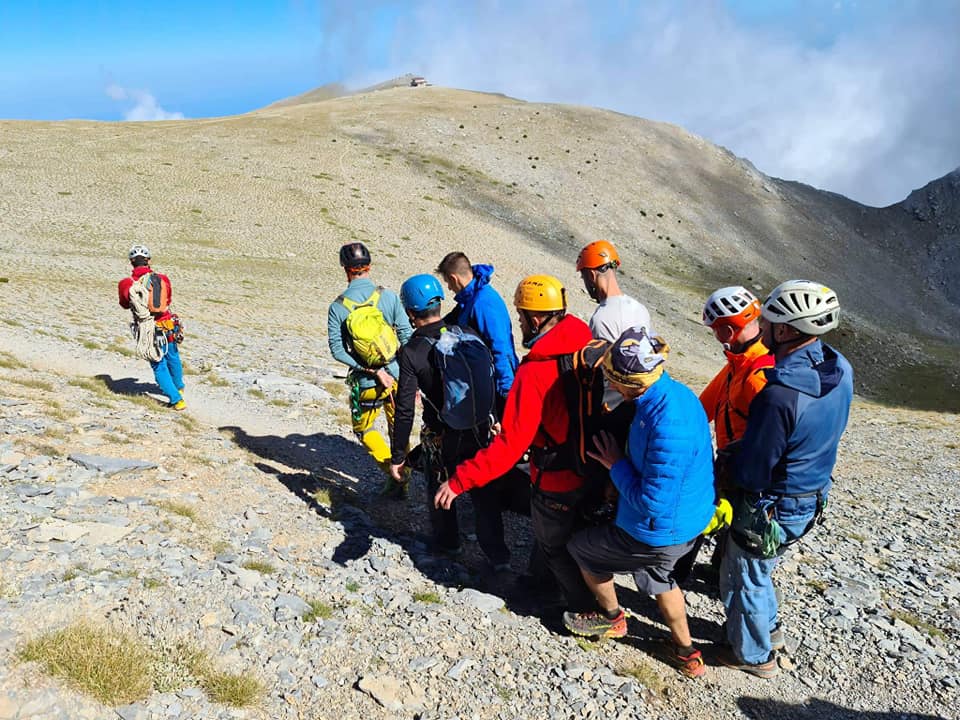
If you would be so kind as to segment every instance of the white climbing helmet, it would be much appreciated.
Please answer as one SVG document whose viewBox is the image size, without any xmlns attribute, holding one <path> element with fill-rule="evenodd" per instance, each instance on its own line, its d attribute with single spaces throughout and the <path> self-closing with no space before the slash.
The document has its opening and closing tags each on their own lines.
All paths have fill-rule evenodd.
<svg viewBox="0 0 960 720">
<path fill-rule="evenodd" d="M 806 280 L 789 280 L 776 287 L 763 303 L 762 316 L 770 322 L 787 324 L 808 335 L 821 335 L 839 326 L 839 301 L 836 293 L 828 287 Z"/>
<path fill-rule="evenodd" d="M 130 260 L 139 257 L 150 259 L 151 255 L 149 250 L 146 246 L 142 245 L 134 245 L 129 251 L 128 256 Z"/>
<path fill-rule="evenodd" d="M 708 297 L 703 308 L 702 315 L 702 321 L 705 326 L 712 327 L 719 321 L 723 323 L 741 329 L 760 316 L 760 304 L 756 297 L 748 290 L 741 286 L 731 286 L 718 289 Z"/>
</svg>

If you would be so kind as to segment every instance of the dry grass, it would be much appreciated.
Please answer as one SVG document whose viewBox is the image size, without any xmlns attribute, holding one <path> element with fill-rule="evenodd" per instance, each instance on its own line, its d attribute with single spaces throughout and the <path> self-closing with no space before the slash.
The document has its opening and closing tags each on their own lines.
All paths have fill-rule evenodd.
<svg viewBox="0 0 960 720">
<path fill-rule="evenodd" d="M 47 408 L 46 415 L 54 419 L 62 421 L 66 421 L 72 418 L 77 414 L 76 410 L 64 408 L 62 405 L 55 401 L 50 401 L 46 402 Z"/>
<path fill-rule="evenodd" d="M 107 705 L 127 704 L 146 698 L 153 688 L 152 674 L 153 658 L 147 646 L 135 636 L 116 630 L 104 628 L 81 622 L 58 631 L 44 634 L 25 644 L 18 652 L 19 659 L 28 662 L 37 662 L 47 674 L 67 680 L 78 689 L 91 695 Z"/>
<path fill-rule="evenodd" d="M 320 505 L 327 507 L 331 507 L 333 502 L 332 495 L 329 488 L 319 488 L 310 493 L 311 498 Z"/>
<path fill-rule="evenodd" d="M 102 348 L 105 350 L 116 353 L 126 357 L 135 357 L 136 353 L 134 349 L 125 344 L 118 342 L 112 342 Z"/>
<path fill-rule="evenodd" d="M 89 573 L 89 569 L 84 563 L 79 563 L 71 566 L 65 571 L 62 577 L 64 582 L 68 582 L 78 577 Z"/>
<path fill-rule="evenodd" d="M 156 507 L 169 513 L 177 515 L 188 519 L 195 523 L 200 523 L 200 518 L 199 514 L 193 506 L 183 503 L 170 500 L 165 500 L 154 503 Z"/>
<path fill-rule="evenodd" d="M 185 641 L 178 641 L 171 643 L 161 643 L 156 650 L 157 660 L 157 669 L 154 682 L 156 689 L 162 692 L 170 692 L 175 691 L 189 684 L 199 684 L 204 690 L 211 701 L 234 707 L 246 707 L 256 704 L 264 693 L 264 685 L 250 673 L 228 673 L 218 669 L 206 652 Z"/>
<path fill-rule="evenodd" d="M 242 567 L 245 569 L 252 570 L 265 574 L 275 574 L 277 571 L 276 567 L 268 562 L 264 561 L 251 560 L 243 563 Z"/>
<path fill-rule="evenodd" d="M 264 691 L 264 687 L 262 683 L 250 674 L 239 674 L 219 672 L 212 672 L 203 676 L 203 687 L 212 701 L 233 707 L 246 707 L 257 703 Z"/>
<path fill-rule="evenodd" d="M 924 632 L 932 637 L 946 639 L 946 633 L 938 627 L 925 621 L 921 618 L 910 611 L 895 610 L 890 613 L 892 617 L 900 620 L 916 629 Z"/>
<path fill-rule="evenodd" d="M 33 378 L 22 378 L 12 377 L 7 379 L 7 381 L 29 388 L 50 392 L 54 392 L 54 386 L 50 383 L 46 381 Z"/>
<path fill-rule="evenodd" d="M 439 604 L 442 602 L 442 598 L 435 592 L 431 591 L 422 591 L 418 592 L 414 592 L 412 595 L 414 601 L 429 604 Z"/>
<path fill-rule="evenodd" d="M 0 368 L 9 369 L 20 369 L 26 367 L 26 366 L 10 353 L 0 351 Z"/>
<path fill-rule="evenodd" d="M 203 375 L 205 381 L 209 384 L 216 387 L 229 387 L 231 383 L 212 371 L 211 371 Z"/>
<path fill-rule="evenodd" d="M 631 677 L 638 681 L 641 685 L 658 695 L 663 696 L 666 692 L 668 684 L 660 674 L 650 665 L 646 661 L 639 660 L 623 664 L 615 670 L 618 675 Z"/>
<path fill-rule="evenodd" d="M 318 600 L 312 599 L 306 601 L 310 607 L 302 616 L 303 622 L 313 622 L 318 619 L 327 619 L 331 617 L 333 613 L 333 607 L 328 604 Z"/>
</svg>

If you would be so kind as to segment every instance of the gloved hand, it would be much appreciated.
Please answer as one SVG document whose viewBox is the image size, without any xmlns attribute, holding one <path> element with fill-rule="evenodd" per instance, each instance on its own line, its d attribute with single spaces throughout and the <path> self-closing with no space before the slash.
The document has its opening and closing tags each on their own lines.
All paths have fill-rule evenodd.
<svg viewBox="0 0 960 720">
<path fill-rule="evenodd" d="M 731 504 L 725 497 L 721 497 L 709 522 L 702 534 L 708 536 L 726 527 L 729 527 L 732 522 L 733 516 L 733 510 Z"/>
</svg>

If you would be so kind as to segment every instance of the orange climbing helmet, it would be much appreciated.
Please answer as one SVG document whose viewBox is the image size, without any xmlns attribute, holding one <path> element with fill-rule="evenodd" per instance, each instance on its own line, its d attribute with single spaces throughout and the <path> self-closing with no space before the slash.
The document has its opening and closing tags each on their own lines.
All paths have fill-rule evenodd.
<svg viewBox="0 0 960 720">
<path fill-rule="evenodd" d="M 611 267 L 616 268 L 620 266 L 620 258 L 613 244 L 603 239 L 592 242 L 583 248 L 577 258 L 576 268 L 577 272 L 587 269 L 593 269 L 601 271 Z"/>
<path fill-rule="evenodd" d="M 514 304 L 517 309 L 535 312 L 560 312 L 566 310 L 566 298 L 564 285 L 557 278 L 547 275 L 532 275 L 523 279 L 517 286 L 514 297 Z"/>
</svg>

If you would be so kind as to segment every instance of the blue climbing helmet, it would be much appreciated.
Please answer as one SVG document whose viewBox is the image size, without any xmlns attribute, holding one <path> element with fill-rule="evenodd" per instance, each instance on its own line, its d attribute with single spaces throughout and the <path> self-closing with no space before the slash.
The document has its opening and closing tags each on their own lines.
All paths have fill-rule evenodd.
<svg viewBox="0 0 960 720">
<path fill-rule="evenodd" d="M 439 282 L 433 275 L 425 274 L 418 274 L 407 279 L 400 288 L 400 299 L 405 309 L 412 312 L 422 312 L 440 303 L 444 298 L 443 290 Z"/>
</svg>

